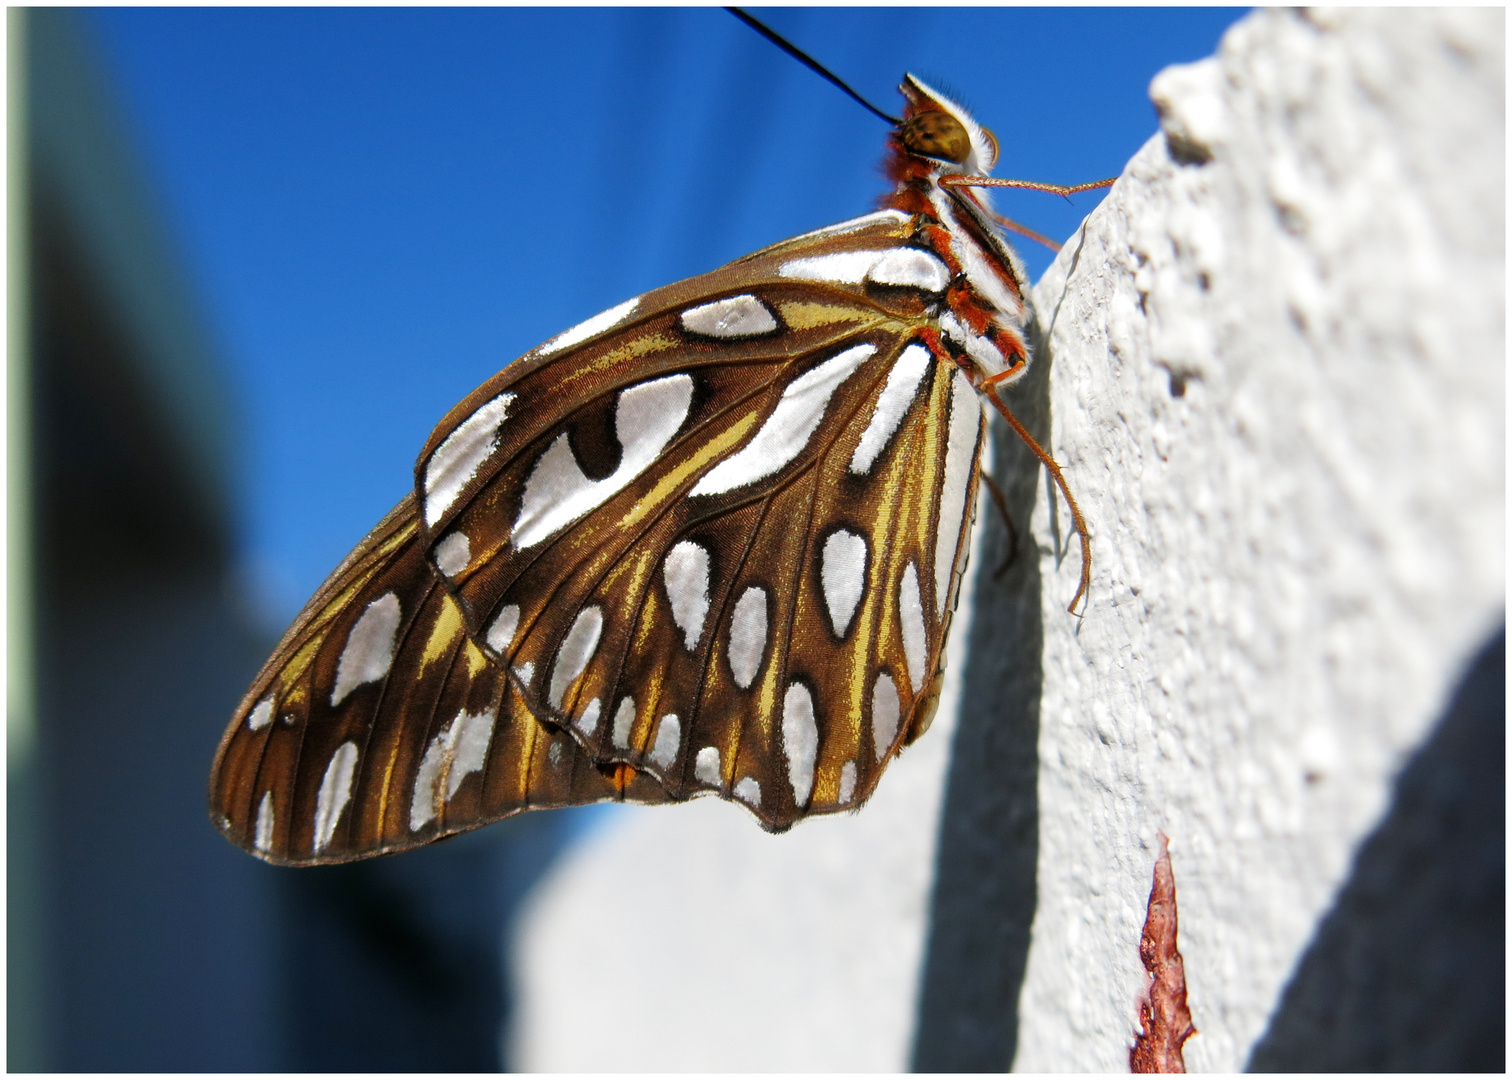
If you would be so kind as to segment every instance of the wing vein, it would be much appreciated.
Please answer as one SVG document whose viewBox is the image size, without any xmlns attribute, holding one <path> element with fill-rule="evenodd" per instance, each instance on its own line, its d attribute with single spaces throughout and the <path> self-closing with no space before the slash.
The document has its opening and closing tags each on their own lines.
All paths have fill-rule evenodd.
<svg viewBox="0 0 1512 1080">
<path fill-rule="evenodd" d="M 441 681 L 431 703 L 431 718 L 426 727 L 424 737 L 418 746 L 422 759 L 432 740 L 439 732 L 437 721 L 438 712 L 444 693 L 457 669 L 458 660 L 465 655 L 465 647 L 471 643 L 465 631 L 465 619 L 459 626 L 460 631 L 451 649 L 447 664 L 446 676 Z M 451 800 L 449 796 L 438 801 L 436 818 L 438 835 L 442 835 L 447 827 L 446 809 Z M 461 693 L 461 712 L 467 712 L 467 684 L 464 683 Z M 499 733 L 499 723 L 496 714 L 491 739 Z M 449 775 L 444 786 L 438 782 L 437 793 L 450 787 Z M 485 755 L 484 765 L 479 771 L 484 774 L 491 755 Z M 392 767 L 388 773 L 392 776 Z M 455 761 L 450 767 L 455 768 Z"/>
<path fill-rule="evenodd" d="M 346 816 L 345 833 L 349 847 L 351 842 L 350 833 L 359 814 L 358 808 L 364 803 L 364 788 L 369 786 L 369 752 L 381 711 L 388 698 L 390 685 L 397 673 L 392 665 L 378 688 L 378 697 L 371 710 L 371 718 L 364 733 L 358 760 L 361 766 L 353 786 L 351 800 L 352 812 Z M 407 618 L 400 634 L 395 636 L 394 657 L 402 655 L 437 584 L 433 578 Z M 380 813 L 377 837 L 381 847 L 384 836 L 385 821 L 392 790 L 392 767 L 385 769 L 383 785 L 380 795 Z M 407 710 L 400 710 L 399 725 L 401 732 L 406 728 Z M 401 739 L 394 746 L 397 755 Z"/>
<path fill-rule="evenodd" d="M 789 357 L 774 370 L 770 377 L 680 435 L 663 450 L 658 460 L 671 460 L 677 458 L 681 448 L 704 433 L 720 428 L 719 421 L 739 410 L 753 399 L 770 391 L 795 364 L 810 356 L 812 352 L 806 352 L 796 357 Z M 575 535 L 582 522 L 578 522 L 573 528 L 566 529 L 539 545 L 515 574 L 506 590 L 528 575 L 536 564 L 557 546 Z M 465 620 L 469 636 L 489 655 L 494 655 L 491 647 L 481 640 L 481 630 L 487 619 Z M 522 622 L 516 633 L 516 640 L 522 643 L 529 637 L 540 617 L 551 605 L 549 600 L 528 623 Z M 827 343 L 823 348 L 833 349 L 865 336 L 872 326 L 848 332 Z M 628 550 L 641 540 L 647 532 L 662 520 L 664 511 L 647 519 L 643 528 L 628 542 L 621 545 L 621 550 Z M 749 500 L 711 513 L 700 521 L 729 512 L 759 500 L 763 496 L 753 495 Z M 519 459 L 518 454 L 495 470 L 489 481 L 478 488 L 479 494 L 502 472 Z M 443 579 L 443 586 L 460 604 L 461 600 L 458 590 L 460 583 Z M 615 560 L 593 583 L 587 594 L 594 592 L 619 561 Z M 750 361 L 749 364 L 779 362 L 785 359 L 779 355 Z M 602 399 L 602 395 L 574 411 L 573 415 Z M 677 498 L 668 498 L 667 507 L 677 506 Z M 697 483 L 698 477 L 689 479 L 689 488 Z M 499 658 L 510 662 L 513 656 Z M 476 493 L 469 501 L 469 505 L 477 497 Z M 531 709 L 535 712 L 535 703 L 531 701 Z M 555 431 L 561 428 L 560 424 L 550 430 Z M 559 592 L 559 588 L 553 590 L 553 597 Z M 467 613 L 468 608 L 464 606 L 460 609 Z M 614 387 L 615 392 L 625 387 Z M 677 373 L 670 370 L 662 374 Z M 601 509 L 597 507 L 589 516 Z M 431 540 L 427 533 L 427 544 Z"/>
<path fill-rule="evenodd" d="M 775 499 L 775 491 L 760 498 L 750 500 L 741 507 L 760 501 L 764 503 L 748 536 L 740 556 L 727 580 L 717 612 L 710 625 L 716 628 L 722 623 L 736 589 L 736 585 L 753 549 Z M 696 727 L 712 682 L 710 671 L 715 662 L 717 632 L 711 632 L 702 659 L 699 692 L 695 695 L 689 723 L 690 734 Z M 738 764 L 746 726 L 742 722 L 737 728 L 731 753 L 731 761 Z M 711 514 L 707 518 L 718 516 Z"/>
</svg>

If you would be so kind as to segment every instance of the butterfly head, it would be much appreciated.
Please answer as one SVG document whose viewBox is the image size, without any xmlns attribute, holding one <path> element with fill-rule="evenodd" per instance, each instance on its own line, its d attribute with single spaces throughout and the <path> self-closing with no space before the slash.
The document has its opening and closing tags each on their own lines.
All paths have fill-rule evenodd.
<svg viewBox="0 0 1512 1080">
<path fill-rule="evenodd" d="M 998 156 L 998 141 L 989 130 L 977 124 L 963 108 L 909 73 L 899 88 L 906 100 L 904 119 L 897 131 L 897 142 L 903 152 L 933 172 L 944 174 L 955 173 L 984 176 L 990 173 Z"/>
</svg>

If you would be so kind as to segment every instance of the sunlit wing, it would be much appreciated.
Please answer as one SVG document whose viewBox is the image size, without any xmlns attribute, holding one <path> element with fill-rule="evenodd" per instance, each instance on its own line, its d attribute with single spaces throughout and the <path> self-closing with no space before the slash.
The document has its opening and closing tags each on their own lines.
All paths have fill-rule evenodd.
<svg viewBox="0 0 1512 1080">
<path fill-rule="evenodd" d="M 407 496 L 340 566 L 302 612 L 244 698 L 221 744 L 211 776 L 211 816 L 229 839 L 270 862 L 293 865 L 337 862 L 409 848 L 529 809 L 606 801 L 665 802 L 669 797 L 654 780 L 629 768 L 599 769 L 571 739 L 534 719 L 501 669 L 467 640 L 458 609 L 424 558 L 414 499 Z"/>
<path fill-rule="evenodd" d="M 649 293 L 549 342 L 478 389 L 437 428 L 417 463 L 417 494 L 429 556 L 455 596 L 475 649 L 514 667 L 530 710 L 573 735 L 594 760 L 627 762 L 657 778 L 673 798 L 711 792 L 743 802 L 772 830 L 805 816 L 856 807 L 870 794 L 892 755 L 928 723 L 965 548 L 985 430 L 979 396 L 930 326 L 952 276 L 940 259 L 912 241 L 910 217 L 886 211 L 764 250 L 710 274 Z"/>
<path fill-rule="evenodd" d="M 1000 393 L 1028 370 L 1026 282 L 978 186 L 997 158 L 997 141 L 951 101 L 906 75 L 905 116 L 888 138 L 888 209 L 781 243 L 707 274 L 629 300 L 538 347 L 474 392 L 438 425 L 416 463 L 415 489 L 346 560 L 305 609 L 247 695 L 223 738 L 211 779 L 211 815 L 228 838 L 270 861 L 295 865 L 342 861 L 414 846 L 527 809 L 610 800 L 655 803 L 713 794 L 745 804 L 770 831 L 865 802 L 891 759 L 927 727 L 940 695 L 944 645 L 960 587 L 985 435 L 982 401 L 989 400 L 1051 473 L 1083 538 L 1083 591 L 1088 581 L 1086 528 L 1058 466 L 1005 406 Z"/>
</svg>

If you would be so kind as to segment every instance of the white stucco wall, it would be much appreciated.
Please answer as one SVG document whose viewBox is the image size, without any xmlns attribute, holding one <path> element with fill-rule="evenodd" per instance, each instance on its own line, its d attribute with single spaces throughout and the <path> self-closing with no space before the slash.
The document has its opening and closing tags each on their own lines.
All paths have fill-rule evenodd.
<svg viewBox="0 0 1512 1080">
<path fill-rule="evenodd" d="M 1504 605 L 1504 24 L 1502 11 L 1256 12 L 1230 31 L 1217 58 L 1162 73 L 1152 88 L 1164 123 L 1035 291 L 1049 341 L 1051 443 L 1094 531 L 1094 584 L 1083 620 L 1065 614 L 1079 565 L 1052 526 L 1042 477 L 1033 520 L 1041 632 L 1034 917 L 1016 1015 L 1016 1069 L 1124 1071 L 1142 973 L 1136 951 L 1158 828 L 1170 835 L 1195 1036 L 1186 1049 L 1190 1070 L 1241 1069 L 1301 952 L 1390 796 L 1392 778 L 1435 721 L 1469 658 L 1501 619 Z M 940 815 L 960 685 L 952 686 L 934 730 L 896 764 L 865 811 L 767 837 L 738 808 L 714 803 L 621 813 L 554 868 L 521 923 L 516 1066 L 529 1069 L 905 1069 L 919 1011 L 938 834 L 970 840 L 982 827 Z M 957 632 L 951 676 L 966 680 L 967 712 L 992 706 L 992 661 L 958 654 L 991 635 Z M 994 593 L 981 582 L 965 593 L 986 624 Z M 926 984 L 949 982 L 954 968 L 937 962 Z"/>
<path fill-rule="evenodd" d="M 1186 1048 L 1191 1070 L 1241 1069 L 1301 951 L 1347 870 L 1356 844 L 1383 813 L 1394 774 L 1442 712 L 1465 665 L 1503 615 L 1505 502 L 1503 20 L 1501 11 L 1352 10 L 1329 13 L 1260 12 L 1234 27 L 1217 58 L 1164 72 L 1151 87 L 1167 133 L 1182 137 L 1189 165 L 1172 161 L 1165 136 L 1153 138 L 1036 290 L 1043 320 L 1052 321 L 1054 445 L 1095 533 L 1092 602 L 1080 624 L 1057 613 L 1074 588 L 1075 559 L 1045 567 L 1045 671 L 1040 748 L 1041 849 L 1038 905 L 1022 1002 L 1017 1069 L 1125 1070 L 1130 1007 L 1143 976 L 1136 951 L 1157 828 L 1171 836 L 1190 1003 L 1199 1034 Z"/>
<path fill-rule="evenodd" d="M 521 1071 L 896 1071 L 906 1066 L 913 1029 L 914 987 L 922 957 L 938 817 L 955 716 L 964 634 L 949 642 L 947 681 L 937 719 L 926 736 L 896 761 L 863 812 L 811 820 L 781 836 L 767 835 L 741 807 L 709 798 L 672 808 L 613 808 L 609 820 L 555 866 L 531 899 L 517 930 L 519 1008 L 508 1060 Z M 969 619 L 969 599 L 963 599 L 957 618 Z"/>
</svg>

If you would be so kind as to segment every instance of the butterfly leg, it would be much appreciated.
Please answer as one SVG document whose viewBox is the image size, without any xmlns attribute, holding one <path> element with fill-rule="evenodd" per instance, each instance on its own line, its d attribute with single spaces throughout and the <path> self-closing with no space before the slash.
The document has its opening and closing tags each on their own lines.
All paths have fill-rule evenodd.
<svg viewBox="0 0 1512 1080">
<path fill-rule="evenodd" d="M 945 187 L 995 187 L 1014 188 L 1039 191 L 1068 197 L 1072 194 L 1111 186 L 1118 178 L 1113 178 L 1077 185 L 1068 186 L 1029 181 L 990 177 L 974 177 L 962 175 L 943 176 L 938 183 Z"/>
<path fill-rule="evenodd" d="M 992 217 L 998 224 L 1010 231 L 1023 236 L 1040 244 L 1057 253 L 1061 250 L 1062 245 L 1006 217 L 993 213 Z"/>
<path fill-rule="evenodd" d="M 1067 610 L 1074 613 L 1077 605 L 1085 595 L 1090 585 L 1091 549 L 1087 526 L 1058 464 L 1039 444 L 999 398 L 997 387 L 1024 366 L 1016 364 L 1015 368 L 984 380 L 981 388 L 997 410 L 1036 457 L 1048 469 L 1065 498 L 1071 513 L 1074 527 L 1080 539 L 1082 569 L 1079 586 Z"/>
<path fill-rule="evenodd" d="M 1070 194 L 1112 186 L 1117 177 L 1079 185 L 1067 186 L 1003 178 L 956 176 L 941 177 L 940 184 L 946 187 L 1004 187 L 1040 191 L 1069 198 Z M 1056 252 L 1061 250 L 1060 244 L 1003 216 L 995 214 L 991 215 L 997 223 L 1008 230 L 1041 244 Z"/>
<path fill-rule="evenodd" d="M 993 577 L 999 579 L 1016 557 L 1018 542 L 1018 533 L 1007 508 L 1005 496 L 1001 488 L 987 471 L 980 474 L 982 480 L 986 485 L 996 508 L 1008 531 L 1009 539 L 1008 549 L 1002 561 L 994 572 Z"/>
</svg>

